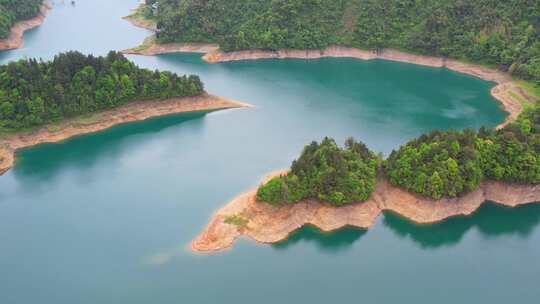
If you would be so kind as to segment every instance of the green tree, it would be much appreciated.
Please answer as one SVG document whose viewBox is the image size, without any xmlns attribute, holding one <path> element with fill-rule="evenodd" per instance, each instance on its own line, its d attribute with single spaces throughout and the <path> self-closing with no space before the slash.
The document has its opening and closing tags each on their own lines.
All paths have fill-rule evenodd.
<svg viewBox="0 0 540 304">
<path fill-rule="evenodd" d="M 429 179 L 427 190 L 430 197 L 437 199 L 443 198 L 442 197 L 444 193 L 444 188 L 443 181 L 440 176 L 438 172 L 434 172 L 432 176 Z"/>
</svg>

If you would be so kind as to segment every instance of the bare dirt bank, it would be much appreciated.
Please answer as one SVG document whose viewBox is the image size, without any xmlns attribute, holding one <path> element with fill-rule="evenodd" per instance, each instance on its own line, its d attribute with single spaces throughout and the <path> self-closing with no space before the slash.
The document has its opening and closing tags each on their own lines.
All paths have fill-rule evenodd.
<svg viewBox="0 0 540 304">
<path fill-rule="evenodd" d="M 44 21 L 46 17 L 47 12 L 51 8 L 45 0 L 42 6 L 38 15 L 33 18 L 15 23 L 11 29 L 11 32 L 8 38 L 0 40 L 0 51 L 5 50 L 17 49 L 22 47 L 24 42 L 23 38 L 24 32 L 31 29 L 41 25 Z"/>
<path fill-rule="evenodd" d="M 204 111 L 226 109 L 247 107 L 251 107 L 251 105 L 207 94 L 198 96 L 181 98 L 175 98 L 159 101 L 143 101 L 133 102 L 114 109 L 92 114 L 91 116 L 75 118 L 63 121 L 59 124 L 44 126 L 34 131 L 19 133 L 0 139 L 0 174 L 4 173 L 12 167 L 15 159 L 14 155 L 16 150 L 44 143 L 49 143 L 58 142 L 74 136 L 100 131 L 122 123 L 144 120 L 148 118 L 178 113 L 187 112 Z"/>
<path fill-rule="evenodd" d="M 317 59 L 330 57 L 335 58 L 353 58 L 363 60 L 372 60 L 377 59 L 407 63 L 437 68 L 443 68 L 489 81 L 498 83 L 491 91 L 491 95 L 497 100 L 508 114 L 505 121 L 496 127 L 501 128 L 516 119 L 523 110 L 525 103 L 535 102 L 535 98 L 529 94 L 513 81 L 507 73 L 477 65 L 444 58 L 411 54 L 392 49 L 388 49 L 377 52 L 339 46 L 332 46 L 322 50 L 301 50 L 287 49 L 275 51 L 261 50 L 252 50 L 229 52 L 223 52 L 219 50 L 219 46 L 212 44 L 157 44 L 154 37 L 150 37 L 139 47 L 123 51 L 127 54 L 154 55 L 167 53 L 188 52 L 204 53 L 203 59 L 209 63 L 214 63 L 247 60 L 274 59 Z"/>
<path fill-rule="evenodd" d="M 144 41 L 140 46 L 122 51 L 122 53 L 127 54 L 137 55 L 152 56 L 161 54 L 176 53 L 195 53 L 208 54 L 220 51 L 219 50 L 219 46 L 214 44 L 194 43 L 177 43 L 161 44 L 157 44 L 155 40 L 155 36 L 150 36 L 144 40 Z"/>
<path fill-rule="evenodd" d="M 258 242 L 265 243 L 274 243 L 285 239 L 294 231 L 308 224 L 313 225 L 324 231 L 331 231 L 349 226 L 367 229 L 373 225 L 377 217 L 384 211 L 394 212 L 414 222 L 423 224 L 439 222 L 448 218 L 461 215 L 465 216 L 471 214 L 479 208 L 484 202 L 489 201 L 510 207 L 536 202 L 540 202 L 540 185 L 511 185 L 498 182 L 484 182 L 477 190 L 459 198 L 435 201 L 418 196 L 391 185 L 383 180 L 379 180 L 376 189 L 368 201 L 338 208 L 316 201 L 304 201 L 294 205 L 276 207 L 256 201 L 256 189 L 239 195 L 212 216 L 209 224 L 204 230 L 191 244 L 191 250 L 198 252 L 209 252 L 223 250 L 232 246 L 235 240 L 242 236 L 246 236 Z M 269 175 L 265 180 L 285 172 L 281 171 Z M 230 219 L 237 219 L 233 224 Z"/>
</svg>

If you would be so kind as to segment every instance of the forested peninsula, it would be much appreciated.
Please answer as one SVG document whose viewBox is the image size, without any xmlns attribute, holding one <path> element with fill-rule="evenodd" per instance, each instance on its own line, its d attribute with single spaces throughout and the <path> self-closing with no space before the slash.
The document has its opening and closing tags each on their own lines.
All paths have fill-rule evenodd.
<svg viewBox="0 0 540 304">
<path fill-rule="evenodd" d="M 49 7 L 46 0 L 0 0 L 0 51 L 19 48 L 23 45 L 23 36 L 24 32 L 42 24 Z"/>
<path fill-rule="evenodd" d="M 224 249 L 232 245 L 235 239 L 243 235 L 248 236 L 260 242 L 271 243 L 285 239 L 291 232 L 307 224 L 312 224 L 327 232 L 347 226 L 369 228 L 384 210 L 393 211 L 417 223 L 433 223 L 454 216 L 471 214 L 487 200 L 511 207 L 528 203 L 540 202 L 540 104 L 526 109 L 516 121 L 496 130 L 483 128 L 479 130 L 449 131 L 433 131 L 409 142 L 393 152 L 385 159 L 371 151 L 363 144 L 352 139 L 347 140 L 344 147 L 339 147 L 333 139 L 325 138 L 321 143 L 313 142 L 305 147 L 301 155 L 288 170 L 270 174 L 258 189 L 240 195 L 213 216 L 210 223 L 200 236 L 192 242 L 191 247 L 194 251 L 214 251 Z"/>
<path fill-rule="evenodd" d="M 60 53 L 50 61 L 27 59 L 9 63 L 0 67 L 0 172 L 4 172 L 13 166 L 15 150 L 42 143 L 60 141 L 73 136 L 102 130 L 121 123 L 145 119 L 151 117 L 181 112 L 204 111 L 231 108 L 244 107 L 248 105 L 207 94 L 199 77 L 194 75 L 180 76 L 174 73 L 155 71 L 139 68 L 120 53 L 112 51 L 106 56 L 100 57 L 73 52 Z"/>
</svg>

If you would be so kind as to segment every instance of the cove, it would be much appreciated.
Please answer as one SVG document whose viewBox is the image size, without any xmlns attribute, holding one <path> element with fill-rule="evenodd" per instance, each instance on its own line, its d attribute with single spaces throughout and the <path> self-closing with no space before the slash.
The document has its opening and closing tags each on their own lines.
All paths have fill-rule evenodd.
<svg viewBox="0 0 540 304">
<path fill-rule="evenodd" d="M 490 83 L 448 71 L 382 61 L 362 62 L 349 59 L 298 60 L 243 62 L 210 65 L 203 63 L 197 54 L 171 55 L 152 57 L 129 57 L 141 66 L 201 75 L 210 93 L 255 104 L 255 109 L 196 114 L 183 114 L 115 127 L 99 133 L 82 136 L 57 144 L 39 146 L 19 152 L 17 165 L 0 179 L 0 293 L 4 303 L 277 303 L 319 303 L 364 301 L 370 303 L 394 303 L 398 301 L 425 303 L 485 302 L 506 303 L 511 299 L 526 303 L 538 298 L 537 280 L 540 269 L 540 230 L 538 226 L 539 206 L 524 206 L 515 210 L 487 205 L 469 218 L 458 218 L 440 225 L 418 226 L 388 214 L 380 218 L 370 231 L 348 229 L 327 235 L 304 229 L 280 246 L 262 246 L 243 240 L 234 249 L 217 255 L 194 255 L 184 248 L 205 226 L 210 215 L 228 199 L 251 187 L 267 172 L 287 166 L 307 142 L 327 135 L 342 140 L 351 135 L 366 142 L 373 150 L 387 153 L 408 139 L 433 128 L 448 129 L 497 125 L 505 116 L 489 95 Z M 49 57 L 61 50 L 78 49 L 87 53 L 103 54 L 111 48 L 120 50 L 138 44 L 148 33 L 121 20 L 138 1 L 79 0 L 74 8 L 56 1 L 44 24 L 25 36 L 25 49 L 0 54 L 1 63 L 25 56 Z"/>
</svg>

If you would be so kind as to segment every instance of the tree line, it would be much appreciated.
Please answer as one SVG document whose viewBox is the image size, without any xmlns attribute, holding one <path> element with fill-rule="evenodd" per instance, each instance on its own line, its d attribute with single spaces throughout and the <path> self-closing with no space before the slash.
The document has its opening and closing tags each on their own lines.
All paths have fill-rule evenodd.
<svg viewBox="0 0 540 304">
<path fill-rule="evenodd" d="M 540 83 L 540 2 L 535 0 L 483 0 L 473 1 L 451 0 L 248 0 L 240 1 L 212 0 L 160 0 L 159 5 L 158 24 L 159 32 L 157 36 L 159 42 L 203 42 L 218 43 L 225 51 L 249 49 L 268 49 L 273 50 L 285 48 L 318 49 L 334 44 L 371 49 L 394 48 L 416 53 L 449 57 L 492 65 L 525 79 Z"/>
<path fill-rule="evenodd" d="M 0 39 L 4 39 L 8 37 L 10 33 L 11 28 L 15 22 L 32 18 L 38 14 L 41 6 L 43 2 L 42 0 L 0 0 Z"/>
<path fill-rule="evenodd" d="M 120 53 L 112 51 L 106 56 L 95 57 L 91 55 L 84 55 L 78 52 L 67 52 L 56 55 L 52 61 L 47 61 L 32 59 L 24 59 L 0 66 L 0 128 L 7 130 L 15 130 L 58 121 L 64 118 L 112 108 L 136 100 L 153 100 L 198 95 L 204 92 L 203 85 L 198 76 L 180 76 L 174 73 L 155 71 L 140 68 L 127 59 Z"/>
<path fill-rule="evenodd" d="M 277 205 L 295 203 L 302 200 L 313 199 L 324 201 L 336 206 L 368 200 L 375 187 L 377 171 L 391 183 L 406 190 L 433 199 L 454 198 L 477 189 L 483 180 L 492 180 L 524 184 L 540 184 L 540 104 L 525 110 L 516 121 L 499 130 L 482 128 L 477 132 L 469 129 L 462 131 L 433 131 L 412 140 L 391 153 L 384 162 L 363 144 L 349 139 L 344 148 L 339 148 L 332 139 L 326 138 L 319 144 L 314 142 L 305 147 L 299 159 L 293 162 L 290 173 L 273 179 L 259 188 L 257 194 L 257 200 Z"/>
</svg>

